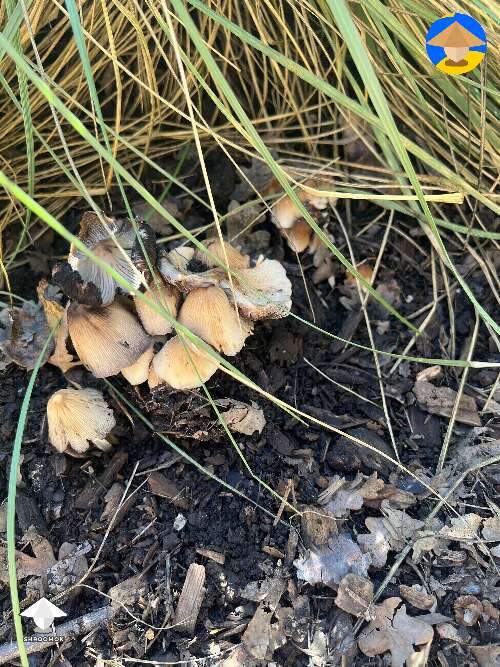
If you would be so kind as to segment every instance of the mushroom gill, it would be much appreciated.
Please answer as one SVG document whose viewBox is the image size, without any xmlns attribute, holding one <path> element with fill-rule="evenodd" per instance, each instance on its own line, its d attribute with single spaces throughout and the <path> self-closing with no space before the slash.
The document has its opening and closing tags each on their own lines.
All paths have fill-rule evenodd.
<svg viewBox="0 0 500 667">
<path fill-rule="evenodd" d="M 151 379 L 150 386 L 156 386 L 159 379 L 175 389 L 185 390 L 199 387 L 211 377 L 217 370 L 219 363 L 207 353 L 200 350 L 191 343 L 182 340 L 177 336 L 173 336 L 153 358 L 150 377 Z"/>
<path fill-rule="evenodd" d="M 141 275 L 130 259 L 131 252 L 135 241 L 135 231 L 130 221 L 111 218 L 102 215 L 104 224 L 95 212 L 87 212 L 83 215 L 80 225 L 79 240 L 97 256 L 124 278 L 132 286 L 137 289 L 141 283 Z M 118 284 L 113 277 L 76 247 L 72 243 L 68 257 L 68 262 L 72 268 L 80 274 L 82 280 L 93 284 L 97 287 L 104 305 L 111 303 L 114 298 Z"/>
<path fill-rule="evenodd" d="M 59 451 L 78 456 L 89 450 L 89 442 L 94 444 L 103 451 L 107 451 L 112 447 L 106 438 L 115 425 L 115 420 L 113 412 L 107 404 L 101 392 L 95 389 L 63 389 L 55 392 L 48 401 L 47 408 L 48 430 L 50 443 Z"/>
<path fill-rule="evenodd" d="M 118 374 L 121 370 L 134 364 L 150 345 L 150 339 L 134 315 L 123 305 L 118 300 L 109 305 L 102 307 L 91 307 L 74 302 L 69 307 L 67 313 L 69 334 L 75 349 L 82 363 L 98 378 L 106 377 Z"/>
<path fill-rule="evenodd" d="M 218 350 L 229 356 L 235 356 L 242 348 L 246 339 L 253 331 L 253 323 L 238 315 L 234 306 L 231 305 L 224 290 L 215 286 L 211 287 L 194 289 L 188 294 L 181 308 L 178 320 L 191 331 Z"/>
</svg>

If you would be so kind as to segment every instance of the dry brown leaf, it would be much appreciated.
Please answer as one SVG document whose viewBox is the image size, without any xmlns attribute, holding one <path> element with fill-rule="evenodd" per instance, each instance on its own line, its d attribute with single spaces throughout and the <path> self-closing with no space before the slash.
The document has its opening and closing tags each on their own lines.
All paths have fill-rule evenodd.
<svg viewBox="0 0 500 667">
<path fill-rule="evenodd" d="M 303 541 L 307 547 L 312 547 L 325 545 L 333 534 L 337 534 L 337 524 L 335 518 L 324 508 L 318 508 L 314 506 L 307 506 L 302 509 L 301 526 L 301 530 Z"/>
<path fill-rule="evenodd" d="M 451 418 L 457 395 L 455 391 L 449 387 L 437 387 L 426 381 L 415 382 L 413 390 L 419 405 L 425 411 L 441 416 Z M 473 426 L 481 426 L 481 421 L 478 413 L 475 399 L 473 397 L 463 394 L 460 401 L 456 415 L 456 421 Z"/>
<path fill-rule="evenodd" d="M 498 667 L 500 663 L 500 644 L 489 644 L 491 645 L 479 646 L 471 646 L 470 651 L 477 661 L 480 667 Z"/>
<path fill-rule="evenodd" d="M 450 520 L 452 526 L 444 526 L 440 531 L 439 536 L 452 541 L 465 541 L 478 539 L 478 529 L 482 522 L 482 518 L 478 515 L 474 513 L 470 513 L 459 517 L 452 517 Z"/>
<path fill-rule="evenodd" d="M 251 405 L 232 399 L 226 399 L 233 407 L 221 414 L 230 430 L 247 435 L 252 435 L 256 432 L 260 434 L 266 424 L 266 420 L 262 409 L 253 401 Z M 220 405 L 223 401 L 218 402 Z"/>
<path fill-rule="evenodd" d="M 465 595 L 457 598 L 454 603 L 454 611 L 457 622 L 466 627 L 471 627 L 476 624 L 483 612 L 483 606 L 480 600 L 478 600 L 474 595 Z"/>
<path fill-rule="evenodd" d="M 335 601 L 337 606 L 348 613 L 358 617 L 366 617 L 373 598 L 373 583 L 368 579 L 350 572 L 344 577 L 340 583 Z"/>
<path fill-rule="evenodd" d="M 362 554 L 360 549 L 347 534 L 330 537 L 327 546 L 311 549 L 306 557 L 295 561 L 294 564 L 297 569 L 297 577 L 311 584 L 323 584 L 333 588 L 350 572 L 366 577 L 368 568 L 372 562 L 369 554 Z"/>
<path fill-rule="evenodd" d="M 47 539 L 38 535 L 33 530 L 33 534 L 25 536 L 30 543 L 34 556 L 16 550 L 15 554 L 16 562 L 16 572 L 17 580 L 21 580 L 31 576 L 40 577 L 44 577 L 50 568 L 57 563 L 51 544 Z M 7 565 L 7 548 L 0 547 L 0 582 L 6 584 L 9 580 Z"/>
<path fill-rule="evenodd" d="M 400 594 L 402 598 L 413 606 L 424 611 L 434 609 L 436 608 L 437 602 L 436 598 L 434 595 L 427 593 L 423 586 L 417 584 L 410 586 L 401 584 L 399 587 Z"/>
<path fill-rule="evenodd" d="M 41 353 L 50 333 L 43 310 L 40 304 L 36 304 L 31 301 L 26 301 L 21 308 L 3 309 L 0 313 L 0 351 L 11 361 L 28 370 L 33 369 Z M 44 355 L 43 363 L 46 363 L 54 344 L 50 344 Z"/>
<path fill-rule="evenodd" d="M 483 520 L 485 521 L 483 523 L 482 535 L 483 539 L 489 541 L 500 541 L 500 516 L 494 516 Z"/>
<path fill-rule="evenodd" d="M 433 630 L 431 626 L 415 618 L 409 617 L 406 612 L 406 606 L 403 605 L 397 609 L 402 600 L 397 597 L 386 599 L 381 605 L 376 606 L 374 611 L 375 617 L 368 626 L 361 634 L 358 643 L 360 650 L 369 657 L 373 657 L 389 651 L 392 658 L 392 667 L 404 667 L 405 662 L 414 652 L 414 645 L 422 645 L 431 642 L 433 637 Z"/>
<path fill-rule="evenodd" d="M 335 476 L 332 481 L 331 485 L 319 496 L 319 501 L 329 493 L 330 488 L 336 488 L 331 494 L 332 498 L 326 505 L 326 509 L 336 518 L 340 518 L 348 515 L 351 510 L 359 510 L 363 505 L 363 499 L 359 492 L 358 488 L 360 484 L 359 476 L 351 482 L 346 482 L 345 478 L 339 478 Z"/>
</svg>

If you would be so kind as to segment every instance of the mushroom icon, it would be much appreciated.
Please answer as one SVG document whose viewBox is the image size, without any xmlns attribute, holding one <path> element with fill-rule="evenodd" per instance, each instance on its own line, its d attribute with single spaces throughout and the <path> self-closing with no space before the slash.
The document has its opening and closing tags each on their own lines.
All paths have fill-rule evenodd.
<svg viewBox="0 0 500 667">
<path fill-rule="evenodd" d="M 428 45 L 442 47 L 447 57 L 444 65 L 448 67 L 464 67 L 468 65 L 468 61 L 465 59 L 471 47 L 485 46 L 486 41 L 472 33 L 457 20 L 456 20 L 427 42 Z"/>
</svg>

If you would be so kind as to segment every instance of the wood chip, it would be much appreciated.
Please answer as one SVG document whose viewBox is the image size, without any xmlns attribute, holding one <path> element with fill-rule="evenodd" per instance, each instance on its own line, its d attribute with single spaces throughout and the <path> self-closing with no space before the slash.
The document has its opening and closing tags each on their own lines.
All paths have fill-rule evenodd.
<svg viewBox="0 0 500 667">
<path fill-rule="evenodd" d="M 420 381 L 415 384 L 413 390 L 419 405 L 425 411 L 444 417 L 451 417 L 457 394 L 454 390 L 448 387 L 437 387 L 426 381 Z M 481 421 L 477 409 L 476 403 L 473 397 L 463 394 L 461 397 L 456 415 L 456 421 L 462 423 L 473 426 L 481 426 Z"/>
<path fill-rule="evenodd" d="M 442 366 L 430 366 L 419 372 L 416 377 L 416 382 L 425 381 L 429 382 L 433 380 L 438 379 L 442 376 Z"/>
<path fill-rule="evenodd" d="M 106 466 L 102 474 L 96 479 L 89 481 L 76 499 L 74 505 L 76 509 L 90 509 L 96 505 L 115 479 L 118 473 L 124 466 L 129 458 L 127 452 L 117 452 Z"/>
<path fill-rule="evenodd" d="M 154 495 L 171 500 L 174 505 L 182 509 L 186 509 L 188 507 L 188 503 L 186 499 L 181 497 L 181 489 L 178 488 L 176 484 L 168 479 L 162 474 L 158 472 L 153 472 L 149 475 L 148 482 L 150 490 Z"/>
<path fill-rule="evenodd" d="M 275 558 L 284 560 L 285 558 L 285 554 L 281 551 L 274 547 L 270 546 L 263 546 L 262 549 L 263 552 Z"/>
<path fill-rule="evenodd" d="M 183 587 L 176 610 L 174 620 L 174 624 L 178 630 L 192 636 L 194 631 L 200 608 L 206 591 L 204 587 L 205 579 L 205 566 L 192 563 L 188 569 Z"/>
<path fill-rule="evenodd" d="M 221 565 L 224 565 L 225 561 L 225 554 L 209 549 L 197 548 L 196 551 L 199 554 L 216 562 Z"/>
<path fill-rule="evenodd" d="M 337 606 L 348 613 L 358 617 L 364 617 L 367 613 L 373 599 L 373 583 L 367 578 L 352 573 L 348 573 L 342 580 L 340 584 L 335 602 Z"/>
<path fill-rule="evenodd" d="M 417 584 L 411 586 L 403 585 L 403 584 L 399 586 L 399 590 L 401 597 L 415 607 L 426 611 L 436 607 L 437 601 L 435 596 L 427 593 L 423 587 Z"/>
</svg>

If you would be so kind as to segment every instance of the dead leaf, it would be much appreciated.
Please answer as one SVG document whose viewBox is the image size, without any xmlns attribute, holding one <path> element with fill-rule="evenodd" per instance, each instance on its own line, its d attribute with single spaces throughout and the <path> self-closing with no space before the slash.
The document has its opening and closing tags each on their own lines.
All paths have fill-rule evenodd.
<svg viewBox="0 0 500 667">
<path fill-rule="evenodd" d="M 479 646 L 470 646 L 470 651 L 477 661 L 480 667 L 499 667 L 500 661 L 500 644 L 489 644 L 491 645 Z"/>
<path fill-rule="evenodd" d="M 449 387 L 437 387 L 426 381 L 420 381 L 415 383 L 413 390 L 418 403 L 421 408 L 426 411 L 437 415 L 450 418 L 452 415 L 457 393 Z M 473 397 L 463 394 L 461 397 L 456 416 L 458 422 L 474 426 L 481 426 L 481 421 L 477 409 L 476 403 Z"/>
<path fill-rule="evenodd" d="M 348 482 L 343 478 L 335 476 L 328 487 L 322 492 L 318 498 L 319 502 L 323 502 L 328 496 L 332 499 L 326 504 L 326 508 L 334 517 L 339 518 L 349 515 L 350 510 L 359 510 L 363 505 L 363 498 L 360 494 L 358 489 L 364 477 L 360 474 L 355 480 Z"/>
<path fill-rule="evenodd" d="M 352 573 L 348 573 L 340 583 L 335 601 L 337 606 L 348 613 L 358 617 L 366 617 L 368 611 L 373 599 L 373 583 L 368 579 Z"/>
<path fill-rule="evenodd" d="M 43 309 L 40 304 L 36 304 L 31 301 L 26 301 L 21 308 L 5 309 L 0 312 L 0 350 L 11 361 L 28 370 L 33 369 L 50 334 Z M 46 362 L 53 348 L 52 343 L 46 351 L 42 363 Z"/>
<path fill-rule="evenodd" d="M 401 602 L 400 598 L 395 597 L 386 599 L 382 604 L 375 607 L 375 617 L 368 626 L 360 635 L 358 645 L 361 651 L 370 658 L 389 651 L 392 658 L 392 667 L 404 667 L 404 663 L 414 652 L 414 645 L 422 645 L 431 642 L 433 637 L 433 630 L 431 626 L 407 615 L 405 604 L 397 609 Z"/>
<path fill-rule="evenodd" d="M 483 520 L 485 521 L 483 523 L 482 535 L 483 539 L 489 541 L 500 541 L 500 516 L 494 516 Z"/>
<path fill-rule="evenodd" d="M 37 292 L 40 302 L 43 307 L 48 327 L 51 330 L 56 328 L 55 334 L 55 348 L 52 355 L 48 359 L 49 363 L 56 366 L 64 373 L 76 366 L 81 365 L 81 361 L 73 361 L 73 356 L 67 351 L 66 342 L 69 335 L 67 317 L 67 308 L 63 307 L 61 303 L 61 293 L 58 288 L 49 284 L 46 280 L 42 280 L 38 283 Z"/>
<path fill-rule="evenodd" d="M 478 540 L 478 529 L 482 522 L 482 517 L 474 513 L 470 513 L 459 517 L 452 517 L 450 521 L 452 525 L 443 527 L 440 532 L 439 535 L 449 540 L 457 541 Z"/>
<path fill-rule="evenodd" d="M 365 524 L 370 532 L 367 534 L 358 534 L 357 539 L 363 553 L 370 554 L 373 568 L 380 569 L 386 564 L 388 552 L 392 549 L 389 540 L 389 535 L 382 518 L 370 517 L 365 518 Z"/>
<path fill-rule="evenodd" d="M 18 581 L 32 576 L 39 577 L 44 577 L 52 566 L 57 562 L 51 545 L 47 539 L 38 535 L 34 530 L 30 529 L 25 536 L 25 540 L 30 543 L 34 556 L 31 556 L 21 551 L 16 550 L 15 554 L 16 564 L 16 575 Z M 0 546 L 0 581 L 6 585 L 9 580 L 7 565 L 7 549 Z"/>
<path fill-rule="evenodd" d="M 483 611 L 483 606 L 480 600 L 478 600 L 474 595 L 465 595 L 457 598 L 454 603 L 454 611 L 457 622 L 466 627 L 471 627 L 477 623 Z"/>
<path fill-rule="evenodd" d="M 302 509 L 301 526 L 301 532 L 304 543 L 308 547 L 312 547 L 325 545 L 333 534 L 337 533 L 337 524 L 335 518 L 324 508 L 319 508 L 312 506 L 307 506 Z"/>
<path fill-rule="evenodd" d="M 252 435 L 256 432 L 260 434 L 266 424 L 266 420 L 262 409 L 253 401 L 251 405 L 232 399 L 223 399 L 217 402 L 223 405 L 228 403 L 234 405 L 230 409 L 222 413 L 225 421 L 230 430 L 247 435 Z"/>
<path fill-rule="evenodd" d="M 437 601 L 435 596 L 426 592 L 426 590 L 420 585 L 416 584 L 411 586 L 404 585 L 400 585 L 399 589 L 401 597 L 415 607 L 422 610 L 427 610 L 436 609 Z"/>
<path fill-rule="evenodd" d="M 321 584 L 332 587 L 339 583 L 350 572 L 366 577 L 368 568 L 372 562 L 369 554 L 362 554 L 360 549 L 347 534 L 330 537 L 327 545 L 311 549 L 306 557 L 295 561 L 294 564 L 297 569 L 297 577 L 311 584 Z"/>
</svg>

